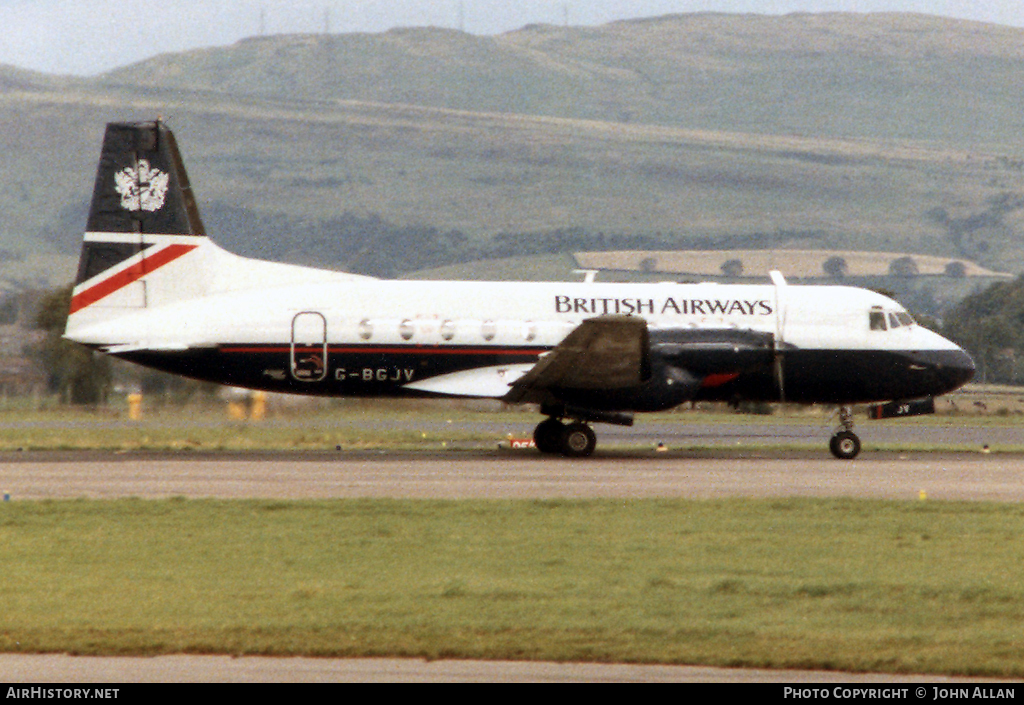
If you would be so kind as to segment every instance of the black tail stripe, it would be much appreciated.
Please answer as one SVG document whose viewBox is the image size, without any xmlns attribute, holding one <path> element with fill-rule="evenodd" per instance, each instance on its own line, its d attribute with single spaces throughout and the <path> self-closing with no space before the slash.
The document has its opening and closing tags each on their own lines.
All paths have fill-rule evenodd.
<svg viewBox="0 0 1024 705">
<path fill-rule="evenodd" d="M 141 244 L 136 242 L 129 243 L 117 242 L 84 241 L 81 253 L 75 284 L 80 284 L 118 265 L 142 251 L 152 246 L 152 243 Z"/>
</svg>

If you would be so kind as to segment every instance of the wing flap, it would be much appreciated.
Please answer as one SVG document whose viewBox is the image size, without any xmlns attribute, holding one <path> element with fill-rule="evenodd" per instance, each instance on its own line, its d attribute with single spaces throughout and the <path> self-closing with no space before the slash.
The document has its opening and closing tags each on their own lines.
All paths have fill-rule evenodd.
<svg viewBox="0 0 1024 705">
<path fill-rule="evenodd" d="M 527 363 L 473 369 L 432 377 L 405 385 L 405 388 L 425 392 L 452 396 L 501 398 L 508 394 L 511 385 L 535 365 Z"/>
</svg>

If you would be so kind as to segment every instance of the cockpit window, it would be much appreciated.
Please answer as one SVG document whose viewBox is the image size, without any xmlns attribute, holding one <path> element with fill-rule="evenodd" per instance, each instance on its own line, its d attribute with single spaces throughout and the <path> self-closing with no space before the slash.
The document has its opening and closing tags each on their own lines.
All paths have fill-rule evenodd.
<svg viewBox="0 0 1024 705">
<path fill-rule="evenodd" d="M 916 323 L 912 316 L 906 312 L 900 312 L 896 314 L 896 315 L 901 324 L 905 326 L 910 326 Z"/>
<path fill-rule="evenodd" d="M 884 311 L 879 307 L 873 307 L 869 312 L 869 326 L 871 331 L 883 331 L 916 325 L 916 322 L 910 314 L 905 311 Z"/>
</svg>

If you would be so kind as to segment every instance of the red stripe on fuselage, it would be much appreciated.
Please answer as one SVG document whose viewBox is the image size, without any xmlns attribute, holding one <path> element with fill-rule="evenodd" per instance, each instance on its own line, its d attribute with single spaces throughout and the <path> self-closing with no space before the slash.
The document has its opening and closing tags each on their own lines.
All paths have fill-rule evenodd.
<svg viewBox="0 0 1024 705">
<path fill-rule="evenodd" d="M 514 355 L 535 356 L 549 351 L 546 349 L 513 349 L 497 347 L 491 348 L 459 348 L 439 346 L 416 346 L 372 347 L 338 347 L 329 344 L 328 349 L 329 354 L 354 354 L 358 353 L 375 354 L 422 354 L 477 355 Z M 268 346 L 220 346 L 220 353 L 289 353 L 291 349 L 288 345 Z M 304 344 L 296 344 L 297 348 L 322 349 L 322 344 Z"/>
<path fill-rule="evenodd" d="M 75 295 L 71 300 L 70 313 L 73 314 L 151 273 L 157 269 L 177 259 L 195 249 L 196 245 L 172 244 L 145 257 L 142 260 L 83 291 Z"/>
</svg>

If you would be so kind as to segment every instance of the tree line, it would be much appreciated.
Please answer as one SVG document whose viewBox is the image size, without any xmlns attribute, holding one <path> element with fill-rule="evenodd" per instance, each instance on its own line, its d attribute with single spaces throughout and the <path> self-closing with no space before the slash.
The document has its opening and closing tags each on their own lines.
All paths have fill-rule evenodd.
<svg viewBox="0 0 1024 705">
<path fill-rule="evenodd" d="M 1011 281 L 998 282 L 961 300 L 944 318 L 941 332 L 967 350 L 974 358 L 977 368 L 977 381 L 981 382 L 1024 385 L 1024 275 Z"/>
</svg>

